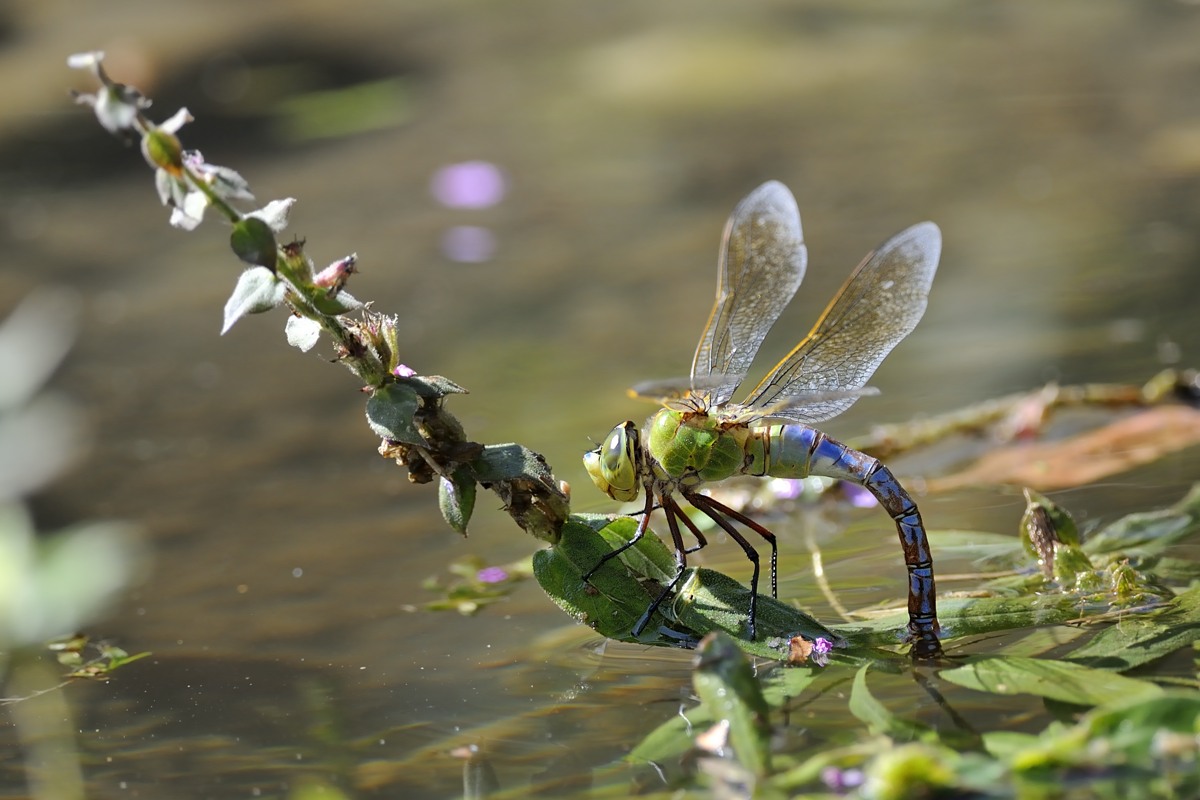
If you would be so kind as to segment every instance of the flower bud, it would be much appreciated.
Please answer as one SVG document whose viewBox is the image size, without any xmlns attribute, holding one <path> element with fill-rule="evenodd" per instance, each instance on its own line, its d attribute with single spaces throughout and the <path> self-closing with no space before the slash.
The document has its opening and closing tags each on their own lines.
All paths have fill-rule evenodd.
<svg viewBox="0 0 1200 800">
<path fill-rule="evenodd" d="M 165 131 L 161 128 L 154 128 L 142 137 L 141 148 L 144 158 L 151 167 L 161 169 L 174 177 L 182 177 L 183 153 L 183 148 L 178 138 L 173 134 Z"/>
</svg>

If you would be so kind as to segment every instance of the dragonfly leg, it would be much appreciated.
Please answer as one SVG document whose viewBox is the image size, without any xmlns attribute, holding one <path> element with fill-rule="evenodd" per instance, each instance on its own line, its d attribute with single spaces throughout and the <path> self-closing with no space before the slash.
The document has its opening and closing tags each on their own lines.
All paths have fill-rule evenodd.
<svg viewBox="0 0 1200 800">
<path fill-rule="evenodd" d="M 677 570 L 674 578 L 660 593 L 635 624 L 630 633 L 635 637 L 640 635 L 653 615 L 665 600 L 675 592 L 683 576 L 687 566 L 686 555 L 707 544 L 700 535 L 693 524 L 670 496 L 664 494 L 661 499 L 661 503 L 675 549 L 675 557 Z M 683 519 L 691 531 L 699 537 L 700 544 L 691 549 L 684 548 L 682 536 L 677 519 Z"/>
<path fill-rule="evenodd" d="M 697 541 L 696 545 L 685 550 L 685 553 L 689 554 L 697 551 L 707 546 L 707 541 L 705 537 L 698 527 L 686 513 L 672 500 L 671 502 L 677 512 L 678 519 L 682 521 Z"/>
<path fill-rule="evenodd" d="M 645 507 L 642 513 L 642 517 L 634 534 L 627 542 L 607 553 L 586 573 L 581 578 L 586 583 L 596 571 L 609 561 L 617 557 L 636 544 L 646 533 L 653 508 L 653 493 L 647 492 Z"/>
<path fill-rule="evenodd" d="M 708 496 L 704 498 L 718 511 L 734 519 L 752 530 L 769 542 L 771 549 L 771 568 L 770 572 L 771 580 L 772 597 L 778 598 L 777 589 L 777 540 L 775 534 L 752 519 L 732 508 Z"/>
<path fill-rule="evenodd" d="M 760 571 L 760 561 L 759 554 L 749 542 L 724 515 L 727 507 L 702 494 L 690 493 L 684 495 L 691 504 L 709 517 L 740 545 L 753 566 L 748 625 L 748 637 L 752 642 L 756 637 L 756 621 L 758 586 Z"/>
</svg>

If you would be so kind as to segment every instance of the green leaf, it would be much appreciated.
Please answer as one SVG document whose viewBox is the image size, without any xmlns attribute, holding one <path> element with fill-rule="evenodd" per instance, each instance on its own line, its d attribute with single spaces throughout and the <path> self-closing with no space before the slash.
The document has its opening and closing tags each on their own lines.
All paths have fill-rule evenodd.
<svg viewBox="0 0 1200 800">
<path fill-rule="evenodd" d="M 867 726 L 873 734 L 884 734 L 900 742 L 929 737 L 932 729 L 919 723 L 898 717 L 872 695 L 867 686 L 866 675 L 870 665 L 866 663 L 856 673 L 849 702 L 849 711 Z"/>
<path fill-rule="evenodd" d="M 1101 631 L 1069 656 L 1069 661 L 1093 667 L 1122 671 L 1162 658 L 1200 639 L 1200 585 L 1174 598 L 1166 609 L 1152 617 L 1130 616 Z"/>
<path fill-rule="evenodd" d="M 368 423 L 374 433 L 384 439 L 414 445 L 429 447 L 428 443 L 420 434 L 415 426 L 413 418 L 420 405 L 419 398 L 412 390 L 402 384 L 390 383 L 373 391 L 366 405 L 366 414 Z"/>
<path fill-rule="evenodd" d="M 1054 725 L 1037 736 L 999 731 L 989 732 L 983 736 L 987 751 L 1016 772 L 1045 779 L 1071 771 L 1079 775 L 1090 774 L 1087 797 L 1196 797 L 1200 787 L 1200 773 L 1195 768 L 1195 739 L 1197 722 L 1200 718 L 1200 697 L 1193 691 L 1171 691 L 1152 698 L 1132 697 L 1089 711 L 1074 726 Z M 1130 795 L 1129 786 L 1140 786 L 1154 776 L 1165 780 L 1156 791 Z M 1103 778 L 1114 782 L 1106 791 L 1098 782 Z M 1044 796 L 1063 796 L 1056 792 Z"/>
<path fill-rule="evenodd" d="M 1162 758 L 1161 745 L 1155 741 L 1165 732 L 1183 734 L 1192 739 L 1191 747 L 1194 759 L 1197 728 L 1200 723 L 1200 695 L 1193 691 L 1173 690 L 1151 698 L 1127 698 L 1107 708 L 1097 709 L 1085 718 L 1091 738 L 1110 737 L 1125 753 L 1149 760 Z"/>
<path fill-rule="evenodd" d="M 687 627 L 701 634 L 719 630 L 731 635 L 747 653 L 776 660 L 787 660 L 790 654 L 790 640 L 797 635 L 811 641 L 823 637 L 836 647 L 845 647 L 845 640 L 803 612 L 772 597 L 760 594 L 757 599 L 756 638 L 753 642 L 746 639 L 750 600 L 750 590 L 730 577 L 716 571 L 701 568 L 692 571 L 682 582 L 672 608 L 673 615 Z"/>
<path fill-rule="evenodd" d="M 938 611 L 943 628 L 954 632 L 955 636 L 962 636 L 1071 622 L 1080 619 L 1079 599 L 1073 595 L 1048 594 L 1036 595 L 971 598 L 940 598 Z"/>
<path fill-rule="evenodd" d="M 969 530 L 945 529 L 928 531 L 928 536 L 934 552 L 941 558 L 970 559 L 985 563 L 1008 562 L 1021 558 L 1021 545 L 1019 539 L 1011 535 Z"/>
<path fill-rule="evenodd" d="M 488 483 L 514 480 L 524 478 L 550 484 L 552 483 L 553 475 L 543 457 L 539 454 L 521 445 L 512 443 L 485 446 L 479 456 L 470 462 L 476 478 L 480 483 Z"/>
<path fill-rule="evenodd" d="M 1018 657 L 997 657 L 972 658 L 966 665 L 940 672 L 940 677 L 955 684 L 998 695 L 1030 694 L 1079 705 L 1098 705 L 1108 702 L 1135 697 L 1149 699 L 1162 695 L 1162 688 L 1152 683 L 1064 661 Z"/>
<path fill-rule="evenodd" d="M 234 224 L 230 240 L 231 248 L 242 261 L 254 266 L 263 267 L 274 274 L 277 255 L 277 247 L 273 231 L 265 221 L 255 216 L 246 216 Z"/>
<path fill-rule="evenodd" d="M 439 399 L 450 394 L 466 394 L 467 390 L 445 377 L 436 375 L 424 376 L 413 375 L 394 378 L 395 382 L 411 389 L 420 397 L 428 399 Z"/>
<path fill-rule="evenodd" d="M 684 574 L 677 596 L 662 603 L 638 638 L 632 637 L 632 627 L 674 577 L 676 567 L 673 553 L 651 531 L 617 558 L 608 561 L 592 575 L 587 586 L 581 576 L 596 566 L 604 556 L 631 539 L 638 523 L 628 516 L 613 520 L 574 514 L 556 546 L 534 554 L 534 575 L 550 597 L 569 614 L 609 638 L 658 646 L 685 646 L 718 629 L 733 635 L 744 652 L 778 661 L 789 660 L 791 639 L 799 635 L 811 641 L 821 636 L 840 648 L 846 641 L 799 610 L 766 596 L 758 596 L 758 636 L 753 642 L 738 637 L 745 629 L 750 597 L 748 589 L 727 576 L 707 569 L 690 569 Z"/>
<path fill-rule="evenodd" d="M 269 268 L 257 266 L 246 270 L 240 275 L 234 290 L 224 306 L 224 322 L 221 332 L 223 336 L 238 320 L 247 315 L 270 311 L 282 303 L 287 288 Z"/>
<path fill-rule="evenodd" d="M 476 497 L 476 485 L 467 468 L 460 467 L 452 473 L 451 477 L 441 476 L 439 482 L 439 506 L 445 520 L 456 531 L 465 536 L 467 532 L 467 526 L 472 514 Z"/>
<path fill-rule="evenodd" d="M 581 575 L 596 566 L 612 548 L 594 529 L 597 520 L 573 515 L 563 527 L 559 541 L 554 546 L 535 552 L 533 559 L 534 577 L 552 600 L 571 616 L 606 637 L 626 641 L 639 641 L 631 638 L 631 630 L 656 595 L 659 584 L 651 580 L 649 589 L 618 559 L 610 560 L 585 583 Z M 667 638 L 657 639 L 659 628 L 670 624 L 660 613 L 656 613 L 647 627 L 647 634 L 641 641 L 654 644 L 679 644 Z M 632 549 L 643 550 L 661 544 L 656 537 L 647 535 Z"/>
<path fill-rule="evenodd" d="M 673 715 L 638 743 L 630 752 L 628 756 L 630 760 L 647 763 L 663 763 L 677 759 L 681 755 L 691 749 L 696 729 L 706 728 L 712 725 L 714 721 L 711 710 L 704 705 Z"/>
<path fill-rule="evenodd" d="M 1154 554 L 1200 531 L 1200 484 L 1195 484 L 1185 497 L 1169 508 L 1157 511 L 1130 514 L 1116 521 L 1088 538 L 1083 548 L 1090 553 L 1135 552 L 1139 554 Z"/>
<path fill-rule="evenodd" d="M 710 709 L 714 718 L 729 723 L 728 737 L 738 761 L 754 775 L 765 775 L 770 766 L 770 729 L 767 705 L 758 682 L 748 661 L 736 641 L 723 632 L 716 632 L 706 636 L 698 648 L 696 669 L 693 674 L 693 686 L 702 703 Z"/>
</svg>

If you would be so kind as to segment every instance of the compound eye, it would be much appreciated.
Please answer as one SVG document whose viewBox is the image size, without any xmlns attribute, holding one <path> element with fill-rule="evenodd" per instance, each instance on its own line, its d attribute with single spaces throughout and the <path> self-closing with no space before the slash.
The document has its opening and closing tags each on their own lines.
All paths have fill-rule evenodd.
<svg viewBox="0 0 1200 800">
<path fill-rule="evenodd" d="M 620 472 L 626 467 L 631 459 L 631 454 L 629 448 L 629 438 L 623 425 L 615 428 L 606 439 L 602 447 L 602 459 L 604 468 L 607 472 L 614 473 Z"/>
<path fill-rule="evenodd" d="M 590 476 L 599 488 L 614 499 L 630 501 L 636 498 L 640 488 L 639 483 L 637 450 L 639 438 L 635 424 L 630 420 L 614 428 L 599 447 L 585 455 L 584 464 Z"/>
</svg>

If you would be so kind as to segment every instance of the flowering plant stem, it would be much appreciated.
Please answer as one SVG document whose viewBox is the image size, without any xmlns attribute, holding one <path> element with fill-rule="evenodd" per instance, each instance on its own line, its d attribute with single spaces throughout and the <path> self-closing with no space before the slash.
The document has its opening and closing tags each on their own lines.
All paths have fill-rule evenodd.
<svg viewBox="0 0 1200 800">
<path fill-rule="evenodd" d="M 283 307 L 290 311 L 285 328 L 289 343 L 307 352 L 324 336 L 331 340 L 336 359 L 361 380 L 367 401 L 367 421 L 382 440 L 379 453 L 408 468 L 410 480 L 419 484 L 438 480 L 441 511 L 451 527 L 465 534 L 473 509 L 477 484 L 496 493 L 518 525 L 541 540 L 557 542 L 569 511 L 566 485 L 556 481 L 541 455 L 516 444 L 485 445 L 468 440 L 459 421 L 444 408 L 445 396 L 466 391 L 453 382 L 438 376 L 420 376 L 400 361 L 396 317 L 375 312 L 344 290 L 356 270 L 357 256 L 351 253 L 318 272 L 305 252 L 305 241 L 297 240 L 280 244 L 275 236 L 285 229 L 295 199 L 276 200 L 255 211 L 241 212 L 234 201 L 254 200 L 246 181 L 233 169 L 207 163 L 199 152 L 184 150 L 177 131 L 193 117 L 183 108 L 163 123 L 155 123 L 145 114 L 151 103 L 139 91 L 112 81 L 102 67 L 103 53 L 91 52 L 71 56 L 68 65 L 91 72 L 100 85 L 94 93 L 75 93 L 76 102 L 92 107 L 101 126 L 120 137 L 139 141 L 144 158 L 155 171 L 155 181 L 162 204 L 171 209 L 170 224 L 187 231 L 198 227 L 210 207 L 232 224 L 231 249 L 246 265 L 225 307 L 224 333 L 242 317 Z"/>
</svg>

